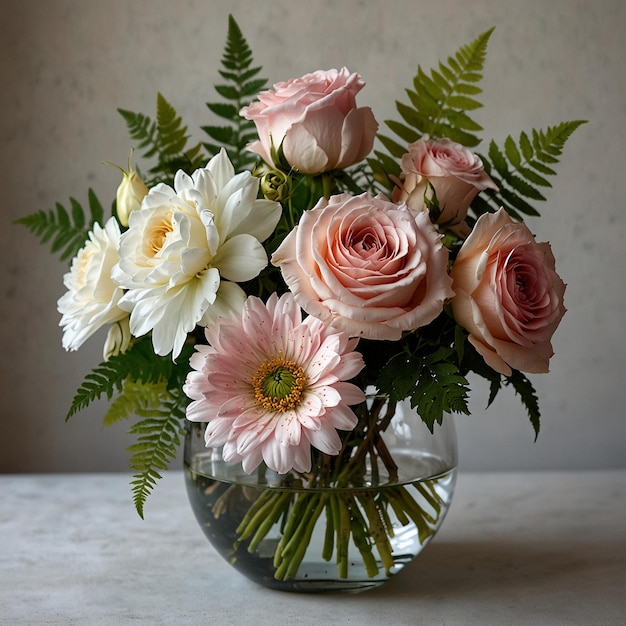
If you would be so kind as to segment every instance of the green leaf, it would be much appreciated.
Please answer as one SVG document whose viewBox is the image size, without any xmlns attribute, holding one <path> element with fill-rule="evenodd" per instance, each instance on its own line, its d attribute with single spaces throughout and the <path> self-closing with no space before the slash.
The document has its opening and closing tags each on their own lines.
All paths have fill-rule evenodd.
<svg viewBox="0 0 626 626">
<path fill-rule="evenodd" d="M 103 418 L 103 426 L 109 426 L 119 421 L 135 417 L 154 417 L 160 415 L 162 405 L 170 400 L 171 396 L 167 388 L 167 381 L 163 378 L 157 383 L 143 383 L 127 378 L 123 382 L 123 387 L 122 391 L 115 400 L 111 402 Z"/>
<path fill-rule="evenodd" d="M 266 87 L 267 79 L 255 78 L 261 69 L 253 66 L 253 56 L 249 46 L 234 18 L 230 14 L 229 18 L 227 39 L 222 59 L 222 68 L 219 73 L 228 83 L 216 85 L 215 90 L 226 102 L 206 103 L 209 110 L 228 122 L 227 126 L 206 125 L 201 128 L 215 143 L 209 142 L 204 145 L 214 154 L 222 147 L 226 149 L 237 172 L 253 165 L 257 158 L 245 148 L 254 134 L 255 124 L 239 115 L 241 109 L 249 104 L 256 95 Z"/>
<path fill-rule="evenodd" d="M 457 352 L 453 349 L 442 346 L 427 355 L 411 355 L 403 353 L 392 357 L 382 369 L 376 383 L 381 393 L 388 393 L 391 401 L 397 401 L 409 397 L 412 407 L 416 409 L 422 420 L 432 432 L 435 423 L 442 423 L 444 414 L 453 412 L 469 414 L 467 400 L 469 391 L 468 382 L 461 373 L 456 361 Z"/>
<path fill-rule="evenodd" d="M 224 126 L 220 127 L 214 126 L 203 126 L 202 128 L 212 139 L 220 144 L 229 144 L 233 141 L 234 133 L 235 135 L 234 129 L 230 126 Z"/>
<path fill-rule="evenodd" d="M 419 135 L 416 131 L 401 123 L 390 121 L 388 124 L 389 128 L 405 141 L 407 145 L 419 139 Z M 398 143 L 398 147 L 402 149 L 402 155 L 407 151 L 406 146 L 400 146 Z"/>
<path fill-rule="evenodd" d="M 539 130 L 533 129 L 531 133 L 521 132 L 517 142 L 510 135 L 506 137 L 503 150 L 494 141 L 490 142 L 488 156 L 481 156 L 485 169 L 499 188 L 498 192 L 489 191 L 485 199 L 495 211 L 501 206 L 505 206 L 508 212 L 516 219 L 523 219 L 524 215 L 539 215 L 538 210 L 529 201 L 542 201 L 546 199 L 539 188 L 552 186 L 547 177 L 556 175 L 556 171 L 545 163 L 554 164 L 558 162 L 565 143 L 576 129 L 585 122 L 581 120 L 576 120 Z M 484 212 L 484 198 L 478 197 L 472 204 L 472 212 L 478 216 Z"/>
<path fill-rule="evenodd" d="M 17 219 L 14 223 L 23 225 L 33 234 L 39 238 L 42 244 L 50 243 L 51 252 L 60 255 L 61 260 L 67 260 L 73 258 L 85 244 L 95 222 L 103 226 L 103 210 L 101 205 L 92 189 L 88 189 L 88 196 L 89 208 L 88 212 L 75 198 L 70 198 L 70 211 L 57 202 L 54 210 L 42 211 Z"/>
<path fill-rule="evenodd" d="M 188 359 L 193 350 L 192 346 L 185 346 L 177 362 L 173 362 L 170 356 L 159 356 L 154 353 L 150 336 L 145 336 L 135 341 L 126 352 L 113 356 L 108 360 L 101 363 L 87 375 L 76 393 L 66 416 L 66 420 L 85 408 L 94 401 L 104 396 L 109 400 L 117 393 L 122 393 L 125 383 L 131 382 L 144 384 L 161 384 L 166 380 L 169 391 L 182 387 L 187 370 Z M 108 419 L 115 419 L 110 415 Z"/>
<path fill-rule="evenodd" d="M 540 413 L 538 399 L 533 386 L 529 379 L 522 373 L 514 369 L 512 375 L 506 378 L 506 384 L 511 385 L 520 397 L 522 403 L 526 409 L 535 433 L 535 440 L 538 437 L 540 429 Z"/>
<path fill-rule="evenodd" d="M 143 157 L 147 159 L 156 159 L 156 163 L 148 170 L 152 178 L 144 181 L 149 188 L 160 181 L 171 181 L 177 171 L 181 169 L 189 173 L 205 165 L 207 158 L 202 152 L 200 143 L 188 148 L 189 136 L 185 125 L 172 104 L 168 102 L 162 94 L 158 92 L 156 106 L 156 122 L 148 116 L 123 109 L 118 110 L 126 122 L 131 139 L 138 141 Z"/>
<path fill-rule="evenodd" d="M 207 107 L 215 114 L 225 119 L 230 120 L 234 119 L 238 114 L 237 108 L 234 105 L 226 103 L 207 103 Z"/>
<path fill-rule="evenodd" d="M 183 421 L 184 415 L 174 408 L 166 406 L 159 417 L 148 417 L 138 422 L 130 429 L 130 433 L 137 435 L 137 443 L 132 445 L 127 450 L 132 453 L 130 461 L 131 468 L 135 473 L 131 482 L 134 503 L 138 514 L 143 520 L 145 501 L 161 476 L 161 471 L 168 469 L 170 462 L 175 458 L 184 433 Z"/>
<path fill-rule="evenodd" d="M 440 62 L 437 70 L 432 70 L 429 76 L 419 65 L 413 81 L 413 88 L 405 90 L 409 100 L 409 105 L 398 101 L 395 106 L 403 122 L 386 121 L 388 128 L 402 139 L 402 144 L 387 137 L 379 136 L 381 143 L 396 158 L 407 151 L 408 144 L 417 140 L 425 134 L 433 138 L 447 137 L 468 147 L 474 147 L 480 143 L 480 139 L 474 133 L 483 129 L 467 113 L 483 106 L 475 97 L 483 92 L 478 84 L 481 79 L 488 41 L 494 29 L 490 29 L 482 34 L 471 43 L 459 49 L 455 55 L 448 58 L 447 64 Z M 378 171 L 386 167 L 381 161 Z"/>
</svg>

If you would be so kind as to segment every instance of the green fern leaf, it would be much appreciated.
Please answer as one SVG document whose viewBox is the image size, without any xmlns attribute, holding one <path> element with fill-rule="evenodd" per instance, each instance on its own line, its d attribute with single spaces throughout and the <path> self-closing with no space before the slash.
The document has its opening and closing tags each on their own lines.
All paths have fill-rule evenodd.
<svg viewBox="0 0 626 626">
<path fill-rule="evenodd" d="M 463 356 L 461 363 L 460 371 L 461 375 L 465 376 L 471 371 L 485 379 L 490 384 L 490 391 L 488 401 L 486 406 L 489 407 L 493 402 L 501 389 L 502 383 L 502 376 L 486 364 L 485 360 L 467 340 L 467 332 L 458 328 L 455 336 L 456 350 L 461 349 Z M 458 347 L 462 344 L 462 348 Z"/>
<path fill-rule="evenodd" d="M 159 151 L 162 158 L 169 158 L 174 157 L 184 150 L 188 139 L 187 130 L 187 126 L 183 126 L 182 119 L 177 113 L 173 106 L 159 93 L 157 96 L 157 124 L 159 136 Z"/>
<path fill-rule="evenodd" d="M 118 109 L 118 111 L 125 120 L 131 139 L 138 141 L 138 149 L 144 150 L 143 155 L 146 159 L 158 154 L 158 138 L 157 123 L 148 116 L 141 113 L 137 113 L 123 109 Z"/>
<path fill-rule="evenodd" d="M 130 461 L 131 468 L 135 473 L 131 482 L 134 503 L 138 514 L 143 520 L 145 501 L 161 476 L 160 472 L 168 469 L 170 463 L 176 456 L 184 431 L 183 421 L 184 415 L 176 410 L 168 411 L 167 404 L 159 417 L 148 417 L 138 422 L 130 429 L 130 433 L 138 436 L 136 444 L 131 445 L 127 450 L 132 453 Z"/>
<path fill-rule="evenodd" d="M 161 406 L 172 397 L 167 388 L 167 381 L 163 380 L 157 383 L 144 384 L 127 378 L 123 383 L 123 389 L 119 396 L 110 404 L 103 418 L 103 426 L 109 426 L 119 421 L 137 416 L 142 417 L 155 417 L 161 415 Z"/>
<path fill-rule="evenodd" d="M 194 346 L 185 346 L 177 362 L 173 362 L 170 356 L 159 356 L 154 353 L 150 337 L 146 336 L 137 340 L 126 352 L 113 356 L 107 361 L 100 364 L 87 375 L 75 394 L 65 420 L 67 420 L 96 400 L 104 396 L 109 400 L 117 393 L 121 393 L 127 380 L 137 383 L 146 384 L 159 384 L 166 380 L 169 391 L 182 387 L 187 370 L 188 360 Z"/>
<path fill-rule="evenodd" d="M 207 103 L 207 107 L 209 108 L 211 112 L 218 116 L 230 121 L 238 115 L 238 111 L 235 105 L 230 104 L 226 103 Z"/>
<path fill-rule="evenodd" d="M 419 135 L 415 130 L 401 123 L 390 121 L 388 123 L 388 127 L 406 143 L 404 145 L 396 144 L 397 148 L 394 147 L 395 156 L 402 156 L 406 151 L 406 144 L 410 144 L 419 139 Z M 397 154 L 400 149 L 401 153 Z M 392 146 L 391 142 L 388 146 Z"/>
<path fill-rule="evenodd" d="M 467 399 L 469 391 L 468 382 L 461 373 L 456 363 L 456 350 L 442 347 L 425 356 L 415 356 L 403 353 L 392 357 L 382 370 L 376 384 L 381 393 L 388 393 L 393 402 L 409 397 L 412 407 L 416 409 L 422 420 L 432 432 L 435 422 L 441 424 L 443 420 L 444 414 L 453 412 L 469 414 Z"/>
<path fill-rule="evenodd" d="M 228 126 L 207 125 L 201 128 L 216 143 L 208 142 L 203 145 L 211 154 L 216 154 L 222 147 L 226 149 L 235 168 L 238 171 L 252 166 L 256 160 L 256 156 L 246 150 L 246 146 L 254 135 L 255 127 L 254 123 L 240 116 L 239 111 L 251 102 L 258 93 L 266 87 L 267 79 L 256 78 L 261 69 L 253 66 L 253 59 L 251 50 L 234 18 L 230 14 L 229 18 L 227 39 L 222 59 L 222 68 L 218 71 L 227 83 L 214 86 L 216 93 L 228 102 L 206 103 L 209 110 L 228 122 Z"/>
<path fill-rule="evenodd" d="M 146 159 L 156 158 L 156 163 L 148 171 L 153 177 L 145 181 L 149 188 L 160 181 L 171 181 L 177 171 L 181 169 L 189 173 L 206 164 L 206 157 L 202 152 L 202 143 L 191 147 L 187 146 L 189 138 L 187 128 L 171 103 L 168 102 L 162 94 L 158 92 L 156 106 L 156 121 L 141 113 L 137 113 L 122 109 L 118 110 L 126 122 L 131 139 L 139 142 L 138 147 L 142 151 L 142 156 Z"/>
<path fill-rule="evenodd" d="M 103 224 L 103 209 L 93 190 L 89 189 L 88 193 L 89 209 L 88 213 L 76 199 L 70 197 L 70 212 L 58 202 L 55 206 L 55 210 L 40 211 L 16 220 L 15 223 L 23 225 L 33 234 L 39 238 L 42 244 L 49 243 L 52 252 L 60 255 L 61 260 L 72 259 L 85 244 L 94 223 Z"/>
<path fill-rule="evenodd" d="M 539 188 L 552 186 L 547 177 L 556 175 L 555 170 L 547 165 L 557 163 L 567 140 L 578 127 L 586 122 L 582 120 L 568 121 L 542 130 L 533 129 L 530 135 L 522 131 L 517 142 L 510 135 L 505 138 L 503 150 L 494 141 L 490 142 L 488 156 L 480 155 L 486 170 L 499 188 L 497 192 L 488 192 L 486 199 L 494 211 L 501 206 L 505 206 L 513 217 L 522 220 L 524 215 L 539 215 L 538 211 L 529 201 L 542 201 L 546 199 Z M 472 211 L 477 215 L 483 214 L 484 205 L 477 209 L 477 204 L 484 200 L 479 198 L 472 205 Z"/>
<path fill-rule="evenodd" d="M 529 379 L 522 373 L 514 369 L 512 375 L 506 378 L 506 384 L 511 385 L 520 397 L 522 403 L 526 409 L 535 433 L 535 439 L 538 437 L 540 429 L 540 414 L 538 398 L 536 394 L 533 386 Z"/>
<path fill-rule="evenodd" d="M 379 140 L 392 156 L 398 158 L 407 151 L 407 145 L 426 135 L 435 138 L 447 137 L 470 148 L 478 145 L 481 141 L 475 133 L 481 131 L 482 127 L 466 113 L 482 107 L 482 103 L 474 97 L 482 93 L 481 87 L 477 83 L 481 81 L 488 41 L 493 31 L 493 27 L 482 34 L 471 43 L 459 49 L 455 55 L 449 58 L 447 64 L 440 62 L 437 70 L 432 70 L 429 76 L 419 65 L 413 81 L 412 89 L 405 90 L 410 103 L 396 102 L 396 108 L 402 121 L 385 120 L 385 125 L 403 141 L 398 142 L 388 137 L 378 136 Z M 393 178 L 388 177 L 376 177 L 376 181 L 388 192 L 393 188 Z M 384 170 L 385 166 L 378 157 L 377 171 Z M 372 164 L 374 159 L 367 161 Z"/>
<path fill-rule="evenodd" d="M 472 96 L 479 95 L 483 91 L 476 83 L 481 80 L 488 42 L 493 31 L 493 27 L 481 35 L 471 43 L 461 48 L 453 57 L 448 60 L 448 66 L 439 63 L 440 73 L 432 71 L 430 79 L 419 67 L 414 82 L 414 89 L 417 94 L 424 93 L 431 98 L 429 123 L 423 132 L 433 137 L 449 136 L 443 132 L 446 127 L 454 125 L 447 112 L 464 112 L 481 108 L 482 104 Z M 483 130 L 480 126 L 474 122 L 473 126 L 475 130 Z M 473 137 L 472 145 L 477 145 L 479 141 L 477 137 Z M 447 80 L 442 80 L 442 74 L 446 75 Z"/>
</svg>

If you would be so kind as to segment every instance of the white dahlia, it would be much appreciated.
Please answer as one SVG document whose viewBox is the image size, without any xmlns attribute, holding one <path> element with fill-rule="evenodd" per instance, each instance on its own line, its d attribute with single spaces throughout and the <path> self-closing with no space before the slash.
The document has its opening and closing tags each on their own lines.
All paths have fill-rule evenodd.
<svg viewBox="0 0 626 626">
<path fill-rule="evenodd" d="M 119 258 L 120 228 L 115 218 L 110 218 L 103 227 L 95 223 L 86 243 L 74 258 L 69 272 L 64 275 L 63 282 L 68 291 L 58 300 L 57 307 L 62 316 L 59 324 L 63 329 L 63 347 L 67 350 L 77 350 L 89 337 L 106 324 L 113 324 L 126 317 L 128 313 L 118 306 L 124 292 L 111 278 L 112 270 Z"/>
<path fill-rule="evenodd" d="M 119 263 L 113 271 L 113 278 L 127 291 L 119 304 L 130 312 L 130 331 L 136 337 L 152 331 L 152 340 L 155 352 L 160 355 L 172 354 L 173 359 L 179 355 L 187 336 L 197 324 L 206 325 L 218 316 L 241 310 L 246 295 L 237 283 L 254 279 L 267 264 L 267 255 L 261 243 L 272 233 L 280 217 L 281 205 L 275 202 L 256 199 L 259 181 L 248 172 L 237 174 L 223 149 L 202 169 L 198 169 L 190 176 L 181 171 L 176 174 L 173 188 L 164 184 L 155 185 L 144 198 L 140 209 L 130 213 L 129 228 L 121 237 Z"/>
</svg>

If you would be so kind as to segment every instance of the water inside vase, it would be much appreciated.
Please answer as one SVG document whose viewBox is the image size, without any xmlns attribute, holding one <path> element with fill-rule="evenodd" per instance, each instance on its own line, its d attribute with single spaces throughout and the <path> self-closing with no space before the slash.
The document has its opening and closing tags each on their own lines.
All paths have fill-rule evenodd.
<svg viewBox="0 0 626 626">
<path fill-rule="evenodd" d="M 267 587 L 289 591 L 358 591 L 382 584 L 401 569 L 425 548 L 439 528 L 450 506 L 457 472 L 439 457 L 422 453 L 399 452 L 400 482 L 372 485 L 367 483 L 356 488 L 335 489 L 311 488 L 306 489 L 280 486 L 280 477 L 269 472 L 261 477 L 245 475 L 239 466 L 226 465 L 212 450 L 196 455 L 184 466 L 188 495 L 195 515 L 203 531 L 218 553 L 248 578 Z M 281 495 L 285 512 L 291 511 L 299 497 L 325 499 L 326 504 L 315 522 L 303 557 L 297 568 L 287 576 L 277 576 L 276 556 L 286 524 L 286 513 L 273 522 L 267 520 L 268 532 L 250 548 L 253 537 L 242 538 L 237 530 L 253 505 L 266 497 L 277 504 Z M 351 531 L 356 517 L 364 521 L 365 537 L 351 532 L 349 540 L 341 551 L 334 544 L 331 553 L 324 556 L 324 544 L 327 539 L 329 519 L 335 505 L 344 506 L 349 502 Z M 392 561 L 381 557 L 370 522 L 372 517 L 381 519 L 388 541 Z M 362 550 L 364 539 L 370 544 L 364 559 Z M 412 480 L 401 476 L 421 477 Z"/>
</svg>

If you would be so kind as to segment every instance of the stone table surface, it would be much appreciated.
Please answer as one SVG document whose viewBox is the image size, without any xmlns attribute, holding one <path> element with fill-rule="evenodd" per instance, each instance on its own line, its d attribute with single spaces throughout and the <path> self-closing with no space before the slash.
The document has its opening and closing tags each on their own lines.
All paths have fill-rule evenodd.
<svg viewBox="0 0 626 626">
<path fill-rule="evenodd" d="M 187 500 L 182 472 L 167 472 L 148 501 L 143 522 L 134 512 L 127 474 L 86 474 L 0 475 L 0 624 L 57 625 L 177 624 L 256 625 L 270 624 L 413 625 L 614 625 L 626 623 L 626 470 L 611 471 L 460 474 L 452 506 L 440 533 L 422 554 L 383 587 L 355 595 L 303 595 L 267 590 L 241 576 L 216 554 L 198 527 Z"/>
</svg>

